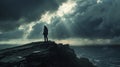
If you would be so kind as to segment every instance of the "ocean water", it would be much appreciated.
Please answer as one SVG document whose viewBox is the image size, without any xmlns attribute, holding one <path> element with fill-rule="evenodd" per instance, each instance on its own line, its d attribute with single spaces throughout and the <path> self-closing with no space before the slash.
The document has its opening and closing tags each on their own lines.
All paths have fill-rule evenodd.
<svg viewBox="0 0 120 67">
<path fill-rule="evenodd" d="M 120 67 L 120 46 L 118 45 L 114 45 L 110 46 L 107 45 L 103 46 L 71 46 L 71 49 L 72 47 L 77 55 L 77 57 L 80 57 L 78 58 L 83 57 L 90 58 L 88 59 L 98 67 Z"/>
</svg>

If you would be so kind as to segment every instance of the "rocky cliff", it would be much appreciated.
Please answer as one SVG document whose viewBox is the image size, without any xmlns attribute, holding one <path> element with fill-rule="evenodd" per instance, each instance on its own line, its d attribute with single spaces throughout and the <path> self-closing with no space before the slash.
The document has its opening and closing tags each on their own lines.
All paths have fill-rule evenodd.
<svg viewBox="0 0 120 67">
<path fill-rule="evenodd" d="M 12 48 L 1 50 L 0 51 L 0 67 L 97 67 L 95 66 L 86 58 L 80 58 L 80 59 L 76 57 L 76 53 L 75 55 L 74 50 L 69 47 L 69 45 L 59 44 L 54 43 L 56 42 L 32 42 L 34 43 L 25 44 L 25 45 Z"/>
</svg>

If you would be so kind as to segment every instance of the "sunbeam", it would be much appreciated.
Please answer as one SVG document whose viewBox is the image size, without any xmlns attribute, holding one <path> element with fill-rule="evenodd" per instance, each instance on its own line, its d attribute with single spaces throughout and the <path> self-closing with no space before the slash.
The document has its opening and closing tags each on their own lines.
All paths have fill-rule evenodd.
<svg viewBox="0 0 120 67">
<path fill-rule="evenodd" d="M 66 15 L 70 14 L 74 12 L 74 9 L 77 4 L 76 5 L 76 1 L 70 0 L 68 0 L 68 1 L 64 3 L 60 6 L 59 7 L 57 11 L 53 13 L 52 13 L 48 11 L 44 14 L 42 16 L 40 20 L 38 21 L 44 22 L 48 24 L 50 24 L 52 21 L 51 20 L 56 17 L 57 17 L 63 18 L 65 14 Z"/>
</svg>

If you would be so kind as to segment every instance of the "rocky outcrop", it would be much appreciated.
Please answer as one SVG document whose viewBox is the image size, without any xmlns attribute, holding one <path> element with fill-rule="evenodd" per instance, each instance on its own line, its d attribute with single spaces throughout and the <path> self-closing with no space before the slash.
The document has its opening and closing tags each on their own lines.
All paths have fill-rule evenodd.
<svg viewBox="0 0 120 67">
<path fill-rule="evenodd" d="M 1 65 L 0 67 L 97 67 L 95 66 L 86 58 L 80 58 L 82 59 L 77 58 L 74 52 L 75 51 L 68 46 L 70 45 L 57 44 L 54 42 L 36 42 L 28 44 L 27 44 L 23 46 L 16 47 L 3 50 L 0 51 L 0 65 Z"/>
</svg>

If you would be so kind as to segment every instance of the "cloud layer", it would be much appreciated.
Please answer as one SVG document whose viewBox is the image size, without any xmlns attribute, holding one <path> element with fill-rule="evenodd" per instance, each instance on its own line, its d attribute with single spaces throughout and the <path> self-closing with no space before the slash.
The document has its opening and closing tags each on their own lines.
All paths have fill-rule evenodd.
<svg viewBox="0 0 120 67">
<path fill-rule="evenodd" d="M 19 0 L 21 1 L 15 0 L 11 1 L 7 0 L 1 0 L 0 3 L 0 9 L 3 11 L 0 11 L 0 31 L 1 31 L 0 35 L 0 40 L 6 40 L 23 38 L 30 39 L 37 39 L 42 38 L 42 33 L 43 25 L 47 25 L 49 29 L 49 37 L 55 39 L 80 38 L 99 39 L 114 39 L 113 41 L 115 42 L 117 37 L 117 41 L 119 41 L 120 31 L 119 33 L 120 27 L 120 6 L 120 1 L 118 0 L 65 0 L 67 1 L 61 0 L 58 1 L 54 0 L 51 1 L 47 0 Z M 17 36 L 12 36 L 15 34 Z"/>
<path fill-rule="evenodd" d="M 120 14 L 119 5 L 120 1 L 119 0 L 113 1 L 115 0 L 100 0 L 100 2 L 98 2 L 95 0 L 90 0 L 92 1 L 86 0 L 82 0 L 80 1 L 76 1 L 77 5 L 75 7 L 75 11 L 72 13 L 67 15 L 63 15 L 65 16 L 60 18 L 55 18 L 55 22 L 53 19 L 53 26 L 50 27 L 54 27 L 55 30 L 52 30 L 53 33 L 51 34 L 54 34 L 54 37 L 61 38 L 77 37 L 92 38 L 110 38 L 110 39 L 115 37 L 119 37 L 120 35 L 120 31 L 119 33 L 120 27 L 120 23 L 119 25 L 120 19 L 119 21 L 120 17 L 119 19 Z M 64 21 L 62 20 L 63 18 L 64 20 Z M 57 33 L 57 34 L 54 33 L 58 32 Z"/>
<path fill-rule="evenodd" d="M 13 1 L 7 0 L 0 0 L 0 31 L 9 31 L 14 29 L 18 27 L 22 24 L 32 22 L 30 21 L 35 21 L 40 19 L 41 15 L 47 11 L 53 12 L 58 9 L 59 5 L 63 2 L 65 2 L 65 0 L 58 0 L 60 1 L 54 0 L 49 1 L 51 0 L 11 0 Z M 9 25 L 9 28 L 5 27 Z"/>
</svg>

